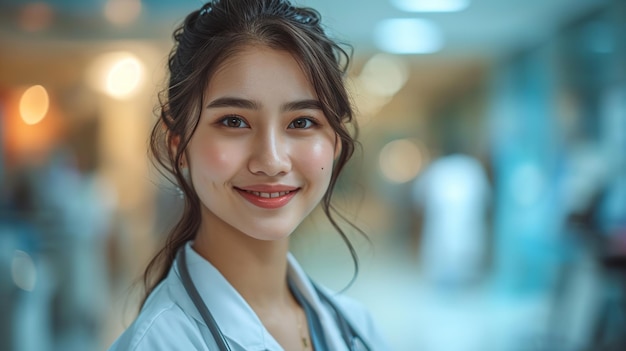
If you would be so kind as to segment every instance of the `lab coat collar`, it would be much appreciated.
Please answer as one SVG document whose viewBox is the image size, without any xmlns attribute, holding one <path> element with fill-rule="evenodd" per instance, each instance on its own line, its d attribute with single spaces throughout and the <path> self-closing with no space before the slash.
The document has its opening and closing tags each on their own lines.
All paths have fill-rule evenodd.
<svg viewBox="0 0 626 351">
<path fill-rule="evenodd" d="M 260 320 L 252 309 L 237 291 L 211 263 L 197 253 L 191 246 L 191 241 L 185 245 L 187 266 L 192 280 L 203 301 L 213 316 L 222 332 L 231 344 L 236 343 L 244 350 L 283 350 L 265 329 Z M 199 312 L 184 290 L 182 283 L 178 284 L 183 291 L 185 303 L 180 306 L 203 325 L 205 324 Z M 177 269 L 176 262 L 173 266 L 177 273 L 177 278 L 180 279 L 180 274 Z"/>
<path fill-rule="evenodd" d="M 265 328 L 258 317 L 249 305 L 237 291 L 212 264 L 192 249 L 190 241 L 185 246 L 188 269 L 191 277 L 204 302 L 212 314 L 229 343 L 235 343 L 245 350 L 282 350 L 282 348 Z M 347 350 L 336 325 L 334 319 L 324 307 L 308 277 L 290 252 L 288 256 L 288 277 L 317 312 L 324 330 L 329 349 L 340 351 Z M 174 296 L 179 296 L 178 304 L 190 315 L 200 323 L 204 325 L 204 321 L 191 300 L 187 295 L 181 282 L 177 284 L 170 284 L 171 288 L 179 290 Z M 174 262 L 172 270 L 176 271 L 175 278 L 180 280 L 180 275 Z"/>
<path fill-rule="evenodd" d="M 289 252 L 288 257 L 288 276 L 294 285 L 302 294 L 312 306 L 319 318 L 325 334 L 329 350 L 340 351 L 348 351 L 347 347 L 344 342 L 334 317 L 329 312 L 325 305 L 320 299 L 311 281 L 306 274 L 293 255 Z"/>
</svg>

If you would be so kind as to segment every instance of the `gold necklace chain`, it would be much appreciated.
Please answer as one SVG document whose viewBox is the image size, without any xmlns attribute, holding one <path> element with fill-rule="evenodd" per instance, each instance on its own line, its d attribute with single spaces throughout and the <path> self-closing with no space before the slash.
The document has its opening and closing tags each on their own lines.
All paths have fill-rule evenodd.
<svg viewBox="0 0 626 351">
<path fill-rule="evenodd" d="M 308 336 L 304 329 L 303 328 L 301 317 L 300 309 L 296 309 L 296 314 L 297 324 L 300 336 L 302 342 L 303 350 L 308 350 L 310 345 Z"/>
</svg>

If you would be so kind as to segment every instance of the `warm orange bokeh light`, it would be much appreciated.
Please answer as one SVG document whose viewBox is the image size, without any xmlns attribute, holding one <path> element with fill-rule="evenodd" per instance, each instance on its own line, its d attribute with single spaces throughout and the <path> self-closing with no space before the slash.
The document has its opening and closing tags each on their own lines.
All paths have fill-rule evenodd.
<svg viewBox="0 0 626 351">
<path fill-rule="evenodd" d="M 21 96 L 19 104 L 19 110 L 21 118 L 26 124 L 33 125 L 39 123 L 47 114 L 49 107 L 49 98 L 47 90 L 42 85 L 34 85 L 26 90 Z"/>
<path fill-rule="evenodd" d="M 2 138 L 8 162 L 38 162 L 45 158 L 49 151 L 54 148 L 62 138 L 63 125 L 62 120 L 59 116 L 59 111 L 55 106 L 53 100 L 50 101 L 48 111 L 45 118 L 38 123 L 34 124 L 27 124 L 21 116 L 20 105 L 25 89 L 12 89 L 0 95 L 0 104 L 3 108 L 3 118 L 1 119 L 2 125 L 1 129 L 4 134 Z"/>
</svg>

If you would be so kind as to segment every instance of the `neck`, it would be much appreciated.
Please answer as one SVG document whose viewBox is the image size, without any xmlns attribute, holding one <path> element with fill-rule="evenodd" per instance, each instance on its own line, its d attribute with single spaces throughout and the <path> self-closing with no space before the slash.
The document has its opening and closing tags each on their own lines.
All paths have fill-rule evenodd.
<svg viewBox="0 0 626 351">
<path fill-rule="evenodd" d="M 233 229 L 218 228 L 212 223 L 210 231 L 202 225 L 193 245 L 194 249 L 202 256 L 211 262 L 248 303 L 254 309 L 272 309 L 290 302 L 291 298 L 286 279 L 287 268 L 288 238 L 271 241 L 258 240 Z"/>
<path fill-rule="evenodd" d="M 212 263 L 239 293 L 254 311 L 270 334 L 286 349 L 291 350 L 301 349 L 306 350 L 310 342 L 308 328 L 303 311 L 289 290 L 286 277 L 287 269 L 288 237 L 270 241 L 266 241 L 255 239 L 219 221 L 211 222 L 210 229 L 205 220 L 196 236 L 193 246 L 198 253 Z"/>
</svg>

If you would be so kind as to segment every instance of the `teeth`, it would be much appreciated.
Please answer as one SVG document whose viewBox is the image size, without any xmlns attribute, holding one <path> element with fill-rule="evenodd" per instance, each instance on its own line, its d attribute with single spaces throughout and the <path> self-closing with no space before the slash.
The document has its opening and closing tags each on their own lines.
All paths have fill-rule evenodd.
<svg viewBox="0 0 626 351">
<path fill-rule="evenodd" d="M 252 191 L 246 191 L 249 193 L 253 194 L 253 195 L 265 198 L 275 198 L 289 194 L 292 191 L 275 192 L 271 193 Z"/>
</svg>

